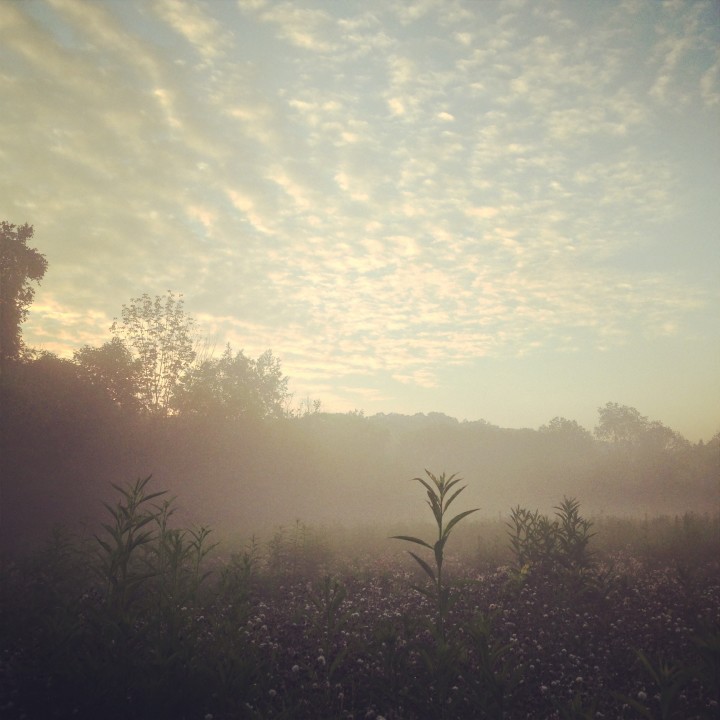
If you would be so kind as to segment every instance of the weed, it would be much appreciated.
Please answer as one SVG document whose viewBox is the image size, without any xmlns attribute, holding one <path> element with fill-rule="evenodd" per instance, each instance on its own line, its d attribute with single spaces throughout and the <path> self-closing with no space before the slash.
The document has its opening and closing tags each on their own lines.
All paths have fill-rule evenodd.
<svg viewBox="0 0 720 720">
<path fill-rule="evenodd" d="M 662 657 L 653 663 L 643 651 L 636 650 L 636 659 L 656 691 L 654 698 L 658 705 L 658 714 L 653 713 L 647 693 L 641 692 L 637 699 L 619 695 L 618 696 L 639 712 L 642 716 L 651 720 L 656 717 L 660 720 L 682 720 L 685 716 L 679 705 L 680 696 L 684 686 L 691 677 L 692 671 L 689 667 L 678 664 L 672 664 Z"/>
<path fill-rule="evenodd" d="M 145 507 L 149 501 L 164 494 L 165 491 L 146 494 L 145 490 L 151 478 L 150 476 L 124 488 L 114 484 L 112 485 L 121 495 L 125 502 L 118 502 L 115 508 L 106 503 L 105 506 L 112 517 L 112 524 L 104 523 L 103 527 L 109 536 L 105 539 L 95 536 L 100 547 L 99 558 L 99 572 L 106 584 L 107 602 L 113 613 L 123 616 L 127 614 L 140 586 L 158 572 L 151 569 L 138 558 L 138 550 L 155 539 L 153 528 L 146 528 L 158 518 L 158 514 Z"/>
<path fill-rule="evenodd" d="M 460 487 L 450 494 L 450 490 L 463 481 L 454 474 L 447 479 L 445 473 L 437 477 L 427 470 L 425 471 L 433 485 L 419 477 L 413 479 L 418 482 L 425 488 L 428 496 L 427 502 L 433 514 L 438 530 L 438 538 L 433 545 L 419 538 L 403 535 L 395 536 L 391 538 L 408 541 L 429 549 L 433 552 L 435 568 L 410 550 L 410 554 L 430 579 L 432 583 L 430 590 L 418 585 L 412 586 L 420 593 L 434 600 L 436 607 L 436 628 L 439 638 L 445 639 L 444 623 L 449 606 L 450 588 L 444 581 L 443 572 L 444 549 L 453 527 L 464 518 L 478 510 L 477 508 L 461 512 L 446 523 L 446 513 L 450 505 L 466 486 Z"/>
<path fill-rule="evenodd" d="M 9 720 L 41 720 L 72 717 L 78 720 L 171 720 L 208 717 L 241 720 L 245 718 L 341 719 L 474 720 L 534 718 L 647 717 L 657 720 L 718 717 L 720 584 L 715 561 L 688 565 L 693 588 L 686 590 L 673 564 L 650 564 L 627 552 L 595 562 L 588 548 L 589 529 L 575 504 L 559 505 L 552 520 L 518 508 L 520 569 L 516 592 L 506 593 L 506 568 L 458 564 L 450 601 L 445 540 L 466 512 L 452 518 L 447 507 L 462 489 L 454 477 L 422 480 L 439 529 L 434 544 L 409 536 L 400 537 L 433 552 L 436 562 L 414 555 L 422 576 L 433 582 L 408 593 L 408 571 L 384 557 L 365 557 L 321 574 L 314 532 L 300 525 L 284 534 L 287 549 L 298 548 L 296 563 L 288 552 L 285 577 L 278 566 L 264 562 L 268 547 L 254 539 L 226 563 L 217 584 L 205 582 L 210 530 L 175 528 L 174 501 L 157 498 L 143 479 L 123 489 L 103 534 L 86 542 L 59 532 L 40 554 L 0 566 L 0 715 Z M 593 592 L 579 596 L 558 589 L 572 588 L 575 575 Z"/>
<path fill-rule="evenodd" d="M 515 582 L 521 584 L 533 573 L 548 574 L 563 581 L 576 591 L 581 589 L 594 565 L 593 555 L 587 546 L 593 534 L 589 532 L 593 522 L 581 517 L 579 510 L 579 502 L 573 498 L 564 498 L 561 504 L 555 507 L 555 519 L 551 520 L 537 511 L 533 512 L 519 506 L 511 510 L 510 522 L 506 523 L 509 528 L 510 547 L 515 556 L 516 564 Z"/>
<path fill-rule="evenodd" d="M 322 623 L 322 630 L 327 636 L 331 636 L 335 631 L 338 624 L 343 618 L 340 609 L 347 596 L 347 591 L 344 585 L 329 575 L 325 575 L 314 591 L 310 593 L 310 600 L 317 610 Z"/>
</svg>

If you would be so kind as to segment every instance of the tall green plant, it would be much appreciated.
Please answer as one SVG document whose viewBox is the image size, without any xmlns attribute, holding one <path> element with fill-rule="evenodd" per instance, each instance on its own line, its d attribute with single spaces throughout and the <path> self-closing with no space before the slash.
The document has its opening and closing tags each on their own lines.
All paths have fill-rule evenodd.
<svg viewBox="0 0 720 720">
<path fill-rule="evenodd" d="M 685 716 L 679 706 L 680 695 L 686 685 L 694 675 L 693 668 L 671 663 L 661 656 L 654 663 L 643 651 L 635 650 L 637 661 L 654 687 L 653 700 L 657 702 L 659 714 L 653 712 L 650 706 L 647 695 L 643 693 L 642 701 L 619 694 L 613 693 L 617 698 L 627 703 L 643 717 L 652 720 L 678 720 Z"/>
<path fill-rule="evenodd" d="M 537 511 L 531 512 L 519 506 L 511 510 L 510 522 L 506 523 L 509 528 L 510 546 L 515 556 L 519 574 L 524 577 L 530 571 L 536 569 L 576 580 L 582 580 L 593 565 L 593 558 L 588 546 L 594 534 L 590 532 L 592 522 L 580 516 L 580 503 L 575 498 L 564 498 L 561 504 L 555 507 L 555 519 L 551 520 Z"/>
<path fill-rule="evenodd" d="M 593 557 L 588 548 L 589 541 L 595 533 L 591 533 L 590 529 L 593 523 L 581 516 L 579 510 L 580 504 L 575 498 L 564 498 L 562 503 L 555 507 L 557 520 L 557 540 L 560 561 L 571 574 L 583 574 L 593 563 Z"/>
<path fill-rule="evenodd" d="M 211 571 L 201 572 L 201 564 L 208 553 L 216 547 L 218 543 L 208 544 L 207 540 L 212 531 L 203 525 L 199 528 L 183 529 L 169 527 L 169 519 L 174 513 L 173 500 L 167 501 L 157 507 L 153 517 L 156 522 L 158 531 L 155 541 L 149 548 L 150 561 L 159 581 L 158 597 L 162 605 L 176 605 L 195 601 L 201 584 L 210 575 Z"/>
<path fill-rule="evenodd" d="M 433 514 L 438 530 L 437 540 L 432 545 L 417 537 L 401 535 L 390 538 L 404 540 L 425 547 L 433 552 L 434 566 L 410 550 L 409 553 L 422 569 L 432 582 L 431 589 L 417 585 L 413 586 L 417 591 L 433 600 L 436 605 L 436 625 L 439 637 L 444 640 L 444 623 L 449 605 L 449 589 L 443 577 L 444 548 L 452 530 L 461 520 L 480 508 L 464 511 L 447 521 L 446 514 L 450 505 L 467 486 L 454 489 L 463 480 L 454 474 L 447 478 L 444 472 L 438 477 L 426 469 L 430 482 L 418 477 L 412 480 L 419 482 L 425 488 L 427 495 L 427 503 Z"/>
<path fill-rule="evenodd" d="M 149 476 L 123 488 L 115 484 L 111 484 L 123 497 L 114 507 L 106 503 L 105 505 L 112 518 L 112 523 L 102 523 L 108 535 L 105 539 L 95 536 L 100 548 L 99 558 L 100 562 L 99 571 L 107 586 L 107 599 L 109 607 L 122 615 L 128 611 L 137 588 L 157 573 L 139 561 L 138 550 L 154 540 L 156 536 L 154 528 L 147 526 L 157 519 L 158 513 L 146 507 L 149 501 L 164 494 L 165 490 L 147 494 L 145 490 L 152 476 Z"/>
</svg>

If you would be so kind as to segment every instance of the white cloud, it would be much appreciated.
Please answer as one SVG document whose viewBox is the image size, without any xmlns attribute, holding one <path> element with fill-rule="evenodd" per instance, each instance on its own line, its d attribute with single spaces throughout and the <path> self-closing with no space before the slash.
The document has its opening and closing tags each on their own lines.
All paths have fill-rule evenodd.
<svg viewBox="0 0 720 720">
<path fill-rule="evenodd" d="M 719 55 L 701 11 L 682 4 L 673 9 L 636 8 L 636 28 L 621 5 L 598 9 L 591 29 L 563 2 L 554 7 L 444 2 L 314 6 L 282 2 L 201 3 L 109 4 L 54 0 L 46 4 L 8 4 L 0 14 L 6 25 L 0 90 L 5 100 L 0 126 L 5 175 L 0 175 L 0 210 L 6 218 L 34 222 L 52 265 L 27 331 L 54 344 L 98 337 L 114 307 L 145 290 L 183 289 L 216 333 L 257 354 L 272 346 L 292 374 L 327 389 L 329 373 L 344 378 L 333 394 L 340 398 L 361 374 L 379 396 L 380 376 L 430 390 L 443 368 L 486 358 L 632 343 L 633 337 L 682 338 L 688 316 L 713 295 L 707 285 L 683 278 L 666 257 L 669 228 L 692 226 L 695 236 L 709 230 L 713 210 L 688 220 L 695 168 L 674 148 L 675 130 L 691 106 L 698 125 L 717 118 Z M 101 314 L 83 324 L 87 306 Z M 683 143 L 715 142 L 708 134 Z M 702 258 L 702 240 L 693 249 Z"/>
<path fill-rule="evenodd" d="M 264 6 L 270 8 L 260 14 L 263 21 L 272 23 L 277 27 L 280 37 L 287 40 L 296 47 L 317 52 L 331 52 L 335 47 L 335 43 L 329 40 L 327 36 L 332 25 L 331 17 L 324 11 L 301 7 L 288 1 Z"/>
<path fill-rule="evenodd" d="M 230 48 L 231 40 L 218 21 L 204 12 L 201 5 L 181 0 L 157 0 L 152 5 L 152 9 L 186 39 L 204 59 L 211 61 L 224 54 L 226 50 Z"/>
<path fill-rule="evenodd" d="M 406 112 L 406 108 L 404 102 L 400 98 L 394 97 L 390 97 L 387 102 L 391 112 L 393 115 L 400 116 L 404 115 Z"/>
</svg>

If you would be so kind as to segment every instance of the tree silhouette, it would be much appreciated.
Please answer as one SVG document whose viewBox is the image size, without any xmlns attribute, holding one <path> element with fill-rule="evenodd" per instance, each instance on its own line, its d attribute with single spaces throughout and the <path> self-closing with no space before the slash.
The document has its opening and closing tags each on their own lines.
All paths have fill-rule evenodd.
<svg viewBox="0 0 720 720">
<path fill-rule="evenodd" d="M 177 394 L 175 408 L 181 412 L 232 420 L 243 418 L 265 419 L 282 417 L 288 396 L 287 386 L 288 380 L 282 374 L 279 360 L 268 350 L 256 360 L 248 358 L 241 350 L 234 355 L 229 343 L 221 358 L 207 360 L 187 373 Z"/>
<path fill-rule="evenodd" d="M 138 410 L 140 405 L 137 395 L 138 391 L 137 382 L 139 371 L 139 362 L 133 358 L 131 351 L 120 338 L 115 337 L 98 348 L 87 345 L 74 352 L 73 359 L 77 366 L 78 374 L 92 385 L 103 390 L 113 401 L 125 409 Z"/>
<path fill-rule="evenodd" d="M 112 333 L 134 351 L 137 361 L 137 383 L 138 395 L 142 408 L 151 414 L 166 415 L 170 410 L 174 395 L 181 379 L 191 366 L 196 356 L 193 346 L 192 331 L 194 320 L 185 314 L 182 294 L 178 298 L 169 290 L 165 297 L 157 296 L 153 299 L 146 293 L 122 306 L 121 321 L 115 320 L 111 328 Z"/>
<path fill-rule="evenodd" d="M 0 224 L 0 374 L 6 360 L 20 359 L 24 350 L 20 327 L 27 315 L 27 309 L 35 295 L 30 281 L 40 282 L 47 270 L 47 259 L 35 249 L 27 246 L 34 233 L 33 227 L 27 224 L 18 226 L 3 220 Z"/>
</svg>

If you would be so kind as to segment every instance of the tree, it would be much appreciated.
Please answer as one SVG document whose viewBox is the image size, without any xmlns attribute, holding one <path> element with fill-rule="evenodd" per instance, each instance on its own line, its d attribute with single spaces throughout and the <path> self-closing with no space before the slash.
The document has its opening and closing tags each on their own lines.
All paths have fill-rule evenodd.
<svg viewBox="0 0 720 720">
<path fill-rule="evenodd" d="M 599 417 L 599 423 L 595 430 L 596 437 L 600 440 L 627 447 L 633 447 L 639 445 L 642 438 L 649 426 L 648 418 L 642 415 L 634 408 L 621 405 L 617 403 L 608 402 L 605 406 L 598 409 Z"/>
<path fill-rule="evenodd" d="M 208 359 L 189 371 L 183 380 L 182 389 L 176 394 L 176 409 L 183 413 L 191 413 L 231 420 L 247 417 L 267 419 L 281 417 L 284 413 L 285 402 L 288 396 L 287 386 L 288 380 L 282 374 L 279 360 L 268 350 L 256 360 L 249 358 L 241 351 L 234 354 L 229 343 L 220 359 Z"/>
<path fill-rule="evenodd" d="M 165 297 L 157 296 L 153 299 L 146 293 L 122 306 L 121 321 L 115 320 L 110 330 L 118 340 L 122 341 L 135 352 L 137 363 L 137 395 L 143 409 L 152 414 L 168 414 L 180 381 L 190 368 L 196 356 L 193 346 L 192 331 L 195 321 L 185 314 L 182 294 L 177 298 L 170 290 Z"/>
<path fill-rule="evenodd" d="M 34 228 L 27 224 L 17 226 L 3 220 L 0 224 L 0 371 L 6 359 L 20 359 L 24 349 L 20 327 L 26 318 L 29 306 L 34 296 L 34 291 L 30 281 L 40 282 L 47 269 L 47 259 L 35 249 L 27 246 L 27 242 L 33 238 Z"/>
<path fill-rule="evenodd" d="M 257 382 L 257 396 L 262 415 L 268 417 L 278 418 L 284 415 L 284 409 L 288 395 L 287 385 L 289 379 L 282 375 L 280 360 L 273 355 L 272 351 L 268 349 L 258 357 L 254 364 L 255 375 Z"/>
<path fill-rule="evenodd" d="M 92 347 L 87 345 L 74 352 L 73 358 L 78 370 L 78 374 L 94 386 L 103 389 L 113 401 L 125 409 L 135 410 L 139 409 L 139 401 L 137 395 L 137 382 L 140 369 L 138 360 L 133 359 L 132 352 L 119 337 L 115 337 L 98 348 Z"/>
<path fill-rule="evenodd" d="M 540 427 L 539 432 L 547 434 L 554 434 L 569 438 L 573 438 L 578 442 L 589 444 L 592 439 L 591 433 L 574 420 L 570 420 L 563 417 L 556 416 L 545 425 Z"/>
</svg>

